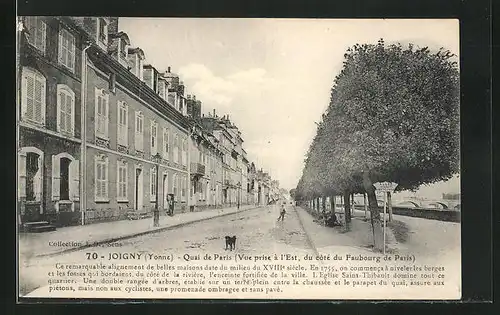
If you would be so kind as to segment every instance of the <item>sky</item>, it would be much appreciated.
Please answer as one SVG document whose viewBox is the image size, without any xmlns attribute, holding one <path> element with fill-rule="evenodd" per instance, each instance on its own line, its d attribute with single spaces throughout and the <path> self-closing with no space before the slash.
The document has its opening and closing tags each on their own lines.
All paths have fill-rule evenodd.
<svg viewBox="0 0 500 315">
<path fill-rule="evenodd" d="M 376 20 L 360 19 L 217 19 L 195 18 L 119 18 L 119 30 L 127 32 L 132 46 L 143 48 L 147 62 L 162 72 L 170 66 L 172 72 L 179 74 L 186 87 L 186 93 L 195 95 L 202 103 L 202 112 L 207 114 L 215 109 L 219 116 L 228 115 L 241 131 L 248 158 L 280 181 L 280 186 L 287 189 L 295 188 L 301 174 L 307 150 L 316 130 L 316 124 L 327 107 L 334 78 L 340 72 L 345 51 L 354 44 L 375 43 L 382 37 L 387 43 L 397 42 L 435 49 L 443 47 L 458 55 L 459 51 L 458 20 L 402 20 L 380 19 Z"/>
</svg>

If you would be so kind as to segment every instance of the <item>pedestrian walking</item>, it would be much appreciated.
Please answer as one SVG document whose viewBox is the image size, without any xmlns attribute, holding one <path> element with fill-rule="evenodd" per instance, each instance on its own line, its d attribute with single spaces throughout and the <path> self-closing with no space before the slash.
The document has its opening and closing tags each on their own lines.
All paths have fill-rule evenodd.
<svg viewBox="0 0 500 315">
<path fill-rule="evenodd" d="M 167 197 L 168 208 L 167 213 L 170 216 L 172 216 L 174 211 L 174 199 L 173 194 L 168 194 Z"/>
<path fill-rule="evenodd" d="M 282 204 L 281 207 L 280 215 L 277 220 L 278 221 L 284 221 L 284 217 L 286 213 L 285 206 L 286 205 Z"/>
</svg>

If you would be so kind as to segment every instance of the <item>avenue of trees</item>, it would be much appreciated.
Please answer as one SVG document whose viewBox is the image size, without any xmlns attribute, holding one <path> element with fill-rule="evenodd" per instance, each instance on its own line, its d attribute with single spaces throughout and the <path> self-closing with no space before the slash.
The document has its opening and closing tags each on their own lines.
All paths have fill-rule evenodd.
<svg viewBox="0 0 500 315">
<path fill-rule="evenodd" d="M 406 48 L 398 44 L 387 45 L 381 40 L 376 44 L 357 44 L 347 50 L 342 70 L 333 83 L 329 106 L 317 124 L 317 132 L 309 148 L 301 178 L 294 192 L 294 197 L 298 202 L 314 201 L 316 206 L 320 196 L 324 202 L 326 196 L 344 196 L 345 201 L 353 194 L 362 193 L 367 195 L 374 238 L 374 248 L 382 249 L 382 238 L 381 219 L 373 183 L 386 181 L 398 183 L 398 190 L 414 190 L 421 185 L 449 179 L 459 171 L 459 70 L 453 54 L 443 49 L 433 52 L 426 48 L 416 48 L 410 43 Z M 344 201 L 347 221 L 350 217 L 349 203 Z"/>
</svg>

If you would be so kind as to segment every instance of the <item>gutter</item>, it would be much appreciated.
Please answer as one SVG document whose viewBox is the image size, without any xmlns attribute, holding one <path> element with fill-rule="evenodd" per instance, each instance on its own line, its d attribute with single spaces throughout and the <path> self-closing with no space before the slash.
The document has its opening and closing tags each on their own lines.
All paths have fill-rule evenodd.
<svg viewBox="0 0 500 315">
<path fill-rule="evenodd" d="M 86 115 L 87 75 L 87 49 L 92 46 L 91 42 L 86 42 L 86 46 L 82 49 L 81 60 L 81 119 L 80 127 L 81 129 L 81 137 L 80 172 L 80 201 L 81 221 L 81 225 L 85 225 L 85 211 L 87 206 L 86 189 L 86 171 L 87 165 L 86 161 L 87 153 L 87 136 Z"/>
</svg>

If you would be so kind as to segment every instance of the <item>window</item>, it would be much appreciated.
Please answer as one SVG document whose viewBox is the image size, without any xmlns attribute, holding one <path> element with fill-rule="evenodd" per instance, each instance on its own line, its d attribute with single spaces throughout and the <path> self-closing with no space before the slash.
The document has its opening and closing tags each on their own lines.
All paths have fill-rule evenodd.
<svg viewBox="0 0 500 315">
<path fill-rule="evenodd" d="M 18 185 L 18 197 L 24 199 L 29 202 L 41 201 L 42 183 L 42 166 L 43 152 L 34 148 L 26 150 L 24 149 L 19 153 L 18 172 L 18 176 L 19 180 Z"/>
<path fill-rule="evenodd" d="M 127 180 L 128 176 L 127 167 L 127 163 L 124 161 L 118 161 L 117 183 L 117 201 L 128 201 L 127 192 L 128 182 Z"/>
<path fill-rule="evenodd" d="M 187 164 L 187 144 L 186 139 L 183 139 L 182 142 L 182 165 L 186 166 Z"/>
<path fill-rule="evenodd" d="M 176 107 L 176 93 L 174 92 L 169 92 L 168 95 L 168 103 L 172 105 L 175 109 Z"/>
<path fill-rule="evenodd" d="M 124 39 L 120 39 L 120 45 L 119 43 L 120 51 L 120 56 L 125 59 L 126 59 L 128 54 L 127 53 L 127 44 Z"/>
<path fill-rule="evenodd" d="M 104 89 L 100 89 L 96 88 L 95 91 L 95 102 L 96 106 L 95 111 L 95 126 L 96 136 L 105 139 L 109 139 L 108 135 L 109 115 L 108 116 L 109 110 L 109 94 L 105 93 Z"/>
<path fill-rule="evenodd" d="M 74 127 L 75 123 L 74 119 L 75 108 L 75 94 L 68 86 L 59 84 L 57 87 L 57 93 L 58 97 L 57 100 L 58 114 L 57 127 L 59 132 L 68 134 L 72 136 L 74 135 Z"/>
<path fill-rule="evenodd" d="M 103 18 L 98 18 L 98 41 L 103 44 L 106 45 L 107 45 L 108 41 L 108 26 L 106 20 Z"/>
<path fill-rule="evenodd" d="M 158 94 L 159 94 L 161 98 L 165 100 L 165 92 L 166 88 L 165 85 L 165 81 L 161 80 L 158 80 Z"/>
<path fill-rule="evenodd" d="M 46 24 L 42 18 L 38 17 L 26 17 L 26 28 L 29 34 L 28 38 L 28 42 L 43 53 L 45 53 L 46 45 Z"/>
<path fill-rule="evenodd" d="M 182 181 L 182 192 L 181 190 L 182 201 L 185 201 L 186 199 L 186 195 L 187 181 L 187 177 L 185 176 L 183 176 Z"/>
<path fill-rule="evenodd" d="M 59 62 L 68 68 L 73 71 L 75 70 L 75 37 L 67 30 L 61 27 L 59 34 Z"/>
<path fill-rule="evenodd" d="M 173 177 L 173 188 L 174 200 L 177 201 L 178 201 L 178 183 L 177 174 L 174 174 Z"/>
<path fill-rule="evenodd" d="M 143 59 L 138 55 L 140 54 L 136 54 L 136 64 L 137 68 L 136 73 L 140 80 L 143 80 Z"/>
<path fill-rule="evenodd" d="M 52 156 L 52 200 L 71 201 L 79 200 L 79 161 L 74 159 L 72 156 L 66 153 L 60 153 L 60 154 Z"/>
<path fill-rule="evenodd" d="M 153 121 L 151 121 L 151 155 L 153 156 L 157 154 L 157 123 Z"/>
<path fill-rule="evenodd" d="M 46 97 L 46 78 L 39 72 L 29 68 L 23 68 L 22 73 L 22 96 L 21 111 L 22 109 L 21 117 L 26 120 L 44 125 L 45 123 Z"/>
<path fill-rule="evenodd" d="M 109 78 L 109 90 L 113 93 L 117 92 L 116 91 L 116 74 L 114 73 L 110 73 Z"/>
<path fill-rule="evenodd" d="M 151 167 L 150 180 L 150 191 L 151 201 L 156 201 L 157 183 L 157 174 L 156 169 L 154 166 L 152 169 Z"/>
<path fill-rule="evenodd" d="M 144 118 L 142 113 L 140 112 L 136 112 L 135 115 L 135 150 L 143 152 L 143 137 L 144 139 L 143 130 L 143 120 Z"/>
<path fill-rule="evenodd" d="M 198 183 L 198 200 L 202 200 L 203 198 L 203 184 L 200 180 Z"/>
<path fill-rule="evenodd" d="M 177 134 L 174 137 L 173 157 L 174 164 L 179 162 L 179 138 Z"/>
<path fill-rule="evenodd" d="M 69 175 L 69 168 L 71 161 L 70 159 L 66 158 L 61 158 L 60 161 L 60 200 L 69 200 L 70 195 L 69 192 L 69 184 L 70 180 Z"/>
<path fill-rule="evenodd" d="M 108 157 L 101 155 L 97 155 L 95 158 L 95 197 L 96 201 L 108 201 Z"/>
<path fill-rule="evenodd" d="M 164 128 L 163 131 L 163 155 L 165 159 L 168 159 L 169 151 L 169 130 L 168 128 Z"/>
<path fill-rule="evenodd" d="M 182 113 L 184 113 L 184 100 L 183 98 L 179 98 L 179 111 Z"/>
<path fill-rule="evenodd" d="M 117 131 L 118 135 L 118 144 L 127 147 L 128 145 L 128 106 L 125 102 L 121 101 L 117 101 L 118 107 L 118 126 Z"/>
</svg>

